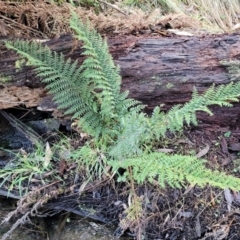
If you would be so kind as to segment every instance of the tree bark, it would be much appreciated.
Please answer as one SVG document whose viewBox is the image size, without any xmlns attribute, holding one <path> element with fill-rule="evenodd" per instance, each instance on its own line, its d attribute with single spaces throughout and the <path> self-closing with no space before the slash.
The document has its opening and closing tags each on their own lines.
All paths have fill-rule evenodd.
<svg viewBox="0 0 240 240">
<path fill-rule="evenodd" d="M 231 82 L 231 78 L 226 67 L 221 64 L 221 61 L 236 59 L 240 56 L 240 34 L 233 34 L 229 35 L 210 35 L 189 37 L 177 36 L 171 38 L 158 36 L 147 38 L 132 36 L 126 36 L 108 40 L 111 53 L 116 63 L 120 65 L 121 69 L 122 83 L 122 90 L 130 90 L 130 97 L 137 99 L 148 105 L 146 110 L 150 112 L 156 105 L 162 105 L 163 110 L 167 110 L 174 105 L 184 103 L 190 99 L 194 86 L 200 92 L 204 92 L 213 84 L 226 84 Z M 0 96 L 7 87 L 15 87 L 20 88 L 24 87 L 42 89 L 42 85 L 35 75 L 30 67 L 25 67 L 21 70 L 16 70 L 15 65 L 15 60 L 19 58 L 12 51 L 6 50 L 2 44 L 0 48 L 2 52 L 0 56 L 1 75 L 12 79 L 9 83 L 1 83 Z M 240 104 L 236 103 L 232 108 L 213 106 L 214 117 L 210 117 L 204 113 L 199 113 L 198 116 L 201 121 L 211 124 L 234 126 L 240 122 Z M 56 39 L 51 40 L 45 43 L 53 50 L 63 53 L 67 58 L 78 59 L 80 65 L 83 60 L 81 56 L 81 44 L 72 40 L 72 36 L 66 35 Z M 46 94 L 41 90 L 33 105 L 38 106 Z M 16 89 L 9 94 L 14 94 Z M 24 99 L 18 102 L 24 103 Z M 4 108 L 2 102 L 0 108 Z M 34 102 L 31 99 L 27 101 Z M 234 81 L 238 81 L 237 77 Z M 18 105 L 15 98 L 16 105 Z"/>
</svg>

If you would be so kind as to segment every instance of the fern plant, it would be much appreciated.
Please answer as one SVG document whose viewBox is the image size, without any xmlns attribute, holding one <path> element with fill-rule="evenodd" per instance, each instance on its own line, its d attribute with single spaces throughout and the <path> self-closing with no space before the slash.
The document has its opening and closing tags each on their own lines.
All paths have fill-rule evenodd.
<svg viewBox="0 0 240 240">
<path fill-rule="evenodd" d="M 66 114 L 72 114 L 74 119 L 79 119 L 79 123 L 84 131 L 95 137 L 110 138 L 117 134 L 114 127 L 122 116 L 126 114 L 133 106 L 137 105 L 141 108 L 138 101 L 127 98 L 128 92 L 121 93 L 120 90 L 121 79 L 119 73 L 119 67 L 115 65 L 109 52 L 107 44 L 96 31 L 90 28 L 89 24 L 84 24 L 78 19 L 76 14 L 73 14 L 70 25 L 76 33 L 75 37 L 83 42 L 83 46 L 84 52 L 81 54 L 87 57 L 79 68 L 77 61 L 73 62 L 69 59 L 65 60 L 63 55 L 52 51 L 46 46 L 43 46 L 35 42 L 29 42 L 20 40 L 13 42 L 6 42 L 6 47 L 14 50 L 21 55 L 27 60 L 27 65 L 34 65 L 37 76 L 41 77 L 43 82 L 47 84 L 46 89 L 54 96 L 53 100 L 57 103 L 59 109 L 64 109 Z"/>
<path fill-rule="evenodd" d="M 113 169 L 117 171 L 120 168 L 126 169 L 126 170 L 123 176 L 119 176 L 118 181 L 126 181 L 133 177 L 138 183 L 142 183 L 146 180 L 153 182 L 156 178 L 161 187 L 165 188 L 167 184 L 174 188 L 180 188 L 184 185 L 186 181 L 192 184 L 197 184 L 202 187 L 203 187 L 207 184 L 224 189 L 229 188 L 240 191 L 240 179 L 226 174 L 218 171 L 217 170 L 213 171 L 205 167 L 203 163 L 207 160 L 200 160 L 195 157 L 191 156 L 174 155 L 170 155 L 163 153 L 154 152 L 150 153 L 145 153 L 138 157 L 128 158 L 123 161 L 112 161 L 108 163 L 113 166 Z M 131 173 L 127 170 L 130 168 L 132 169 Z"/>
<path fill-rule="evenodd" d="M 121 78 L 119 74 L 119 67 L 115 65 L 109 52 L 107 44 L 95 30 L 91 28 L 89 23 L 83 24 L 74 13 L 69 24 L 75 32 L 75 37 L 83 42 L 83 54 L 86 58 L 80 68 L 77 61 L 73 62 L 69 59 L 65 60 L 63 55 L 52 51 L 48 47 L 32 42 L 20 41 L 12 42 L 6 41 L 6 47 L 15 51 L 26 59 L 28 65 L 34 66 L 38 76 L 42 78 L 49 92 L 54 95 L 53 99 L 60 109 L 64 109 L 66 114 L 70 114 L 79 121 L 82 130 L 93 136 L 106 157 L 110 159 L 109 163 L 116 170 L 120 167 L 126 168 L 128 175 L 128 169 L 132 167 L 134 174 L 134 179 L 141 182 L 147 179 L 151 181 L 155 177 L 159 179 L 160 185 L 164 187 L 167 182 L 173 187 L 179 187 L 185 180 L 196 183 L 202 186 L 208 183 L 222 188 L 229 187 L 236 189 L 240 189 L 239 179 L 216 172 L 212 172 L 204 167 L 202 162 L 193 157 L 155 153 L 150 142 L 163 139 L 167 131 L 181 131 L 184 125 L 197 124 L 196 111 L 203 111 L 212 114 L 207 106 L 217 104 L 221 106 L 231 106 L 230 102 L 238 101 L 240 94 L 240 82 L 217 87 L 213 86 L 205 93 L 201 95 L 194 89 L 192 100 L 184 105 L 178 105 L 174 107 L 167 113 L 162 112 L 159 107 L 155 108 L 151 117 L 140 111 L 144 106 L 137 101 L 128 98 L 128 92 L 121 93 L 120 89 L 121 83 Z M 217 178 L 213 177 L 215 173 L 219 174 Z M 85 156 L 80 154 L 81 158 Z"/>
</svg>

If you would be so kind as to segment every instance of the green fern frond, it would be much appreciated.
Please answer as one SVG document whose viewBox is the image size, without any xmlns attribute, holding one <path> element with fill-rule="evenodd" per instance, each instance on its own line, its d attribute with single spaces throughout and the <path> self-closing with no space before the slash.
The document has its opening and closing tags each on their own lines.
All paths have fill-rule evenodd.
<svg viewBox="0 0 240 240">
<path fill-rule="evenodd" d="M 158 108 L 152 117 L 152 124 L 154 124 L 156 128 L 156 136 L 160 136 L 164 137 L 167 130 L 174 132 L 182 130 L 184 123 L 197 125 L 196 111 L 202 111 L 206 112 L 210 115 L 214 115 L 208 107 L 208 106 L 213 105 L 228 106 L 228 107 L 232 106 L 231 102 L 237 102 L 240 95 L 240 82 L 237 83 L 230 83 L 226 85 L 217 87 L 213 86 L 209 88 L 206 92 L 201 95 L 194 89 L 192 99 L 188 102 L 182 106 L 178 105 L 174 106 L 169 112 L 164 115 Z"/>
<path fill-rule="evenodd" d="M 240 190 L 240 179 L 230 175 L 220 172 L 216 170 L 212 171 L 204 166 L 204 162 L 207 160 L 196 159 L 198 158 L 190 156 L 174 155 L 169 155 L 162 153 L 158 153 L 154 152 L 149 154 L 144 154 L 141 156 L 133 158 L 128 158 L 122 161 L 111 161 L 110 164 L 116 172 L 120 168 L 126 169 L 125 176 L 127 179 L 129 176 L 129 172 L 127 171 L 131 166 L 132 170 L 132 176 L 138 183 L 142 183 L 146 180 L 153 182 L 153 180 L 158 180 L 160 186 L 164 188 L 167 184 L 174 188 L 179 188 L 183 186 L 186 182 L 186 181 L 192 184 L 197 184 L 202 187 L 208 184 L 224 189 L 227 188 L 238 191 Z"/>
<path fill-rule="evenodd" d="M 84 45 L 83 47 L 85 50 L 84 54 L 89 56 L 87 60 L 82 67 L 83 69 L 86 68 L 86 71 L 89 71 L 90 61 L 95 63 L 91 65 L 95 68 L 94 69 L 99 71 L 97 76 L 95 73 L 94 75 L 99 77 L 99 79 L 94 79 L 96 84 L 96 88 L 107 89 L 101 93 L 102 97 L 101 96 L 102 103 L 101 114 L 104 116 L 108 116 L 116 111 L 116 104 L 114 101 L 120 93 L 121 78 L 119 74 L 119 69 L 114 63 L 112 57 L 109 53 L 108 45 L 95 30 L 91 28 L 89 23 L 84 24 L 83 22 L 79 21 L 79 19 L 75 13 L 73 13 L 70 23 L 71 28 L 75 31 L 76 34 L 75 37 L 80 40 L 83 41 Z M 94 76 L 89 75 L 93 78 Z"/>
<path fill-rule="evenodd" d="M 238 101 L 237 97 L 240 97 L 240 83 L 231 83 L 227 85 L 217 87 L 213 86 L 200 96 L 195 88 L 193 92 L 192 100 L 182 106 L 178 104 L 166 113 L 162 112 L 159 107 L 156 107 L 153 112 L 151 117 L 142 114 L 137 110 L 131 114 L 125 114 L 121 121 L 122 130 L 117 140 L 115 146 L 110 150 L 110 155 L 120 159 L 132 156 L 140 155 L 145 148 L 145 146 L 150 144 L 154 141 L 165 137 L 165 135 L 168 130 L 172 132 L 181 131 L 185 123 L 189 125 L 192 124 L 197 125 L 196 111 L 204 111 L 211 115 L 213 115 L 208 106 L 215 104 L 222 106 L 231 106 L 230 101 Z"/>
<path fill-rule="evenodd" d="M 45 47 L 34 42 L 29 43 L 29 42 L 19 40 L 15 42 L 6 42 L 6 46 L 27 58 L 28 64 L 36 67 L 37 76 L 41 77 L 43 82 L 47 84 L 46 87 L 50 93 L 54 95 L 53 99 L 58 105 L 58 109 L 64 109 L 66 114 L 73 114 L 73 118 L 78 118 L 82 117 L 81 122 L 83 129 L 94 135 L 99 131 L 105 123 L 101 119 L 97 113 L 98 109 L 96 105 L 96 99 L 95 95 L 91 93 L 91 87 L 88 87 L 88 82 L 82 77 L 82 72 L 78 68 L 76 60 L 73 64 L 69 58 L 66 62 L 63 56 L 64 55 L 53 52 L 47 47 Z M 96 123 L 97 121 L 97 131 L 95 131 Z M 89 116 L 91 116 L 91 121 L 89 121 Z M 83 121 L 86 117 L 87 121 Z"/>
<path fill-rule="evenodd" d="M 97 80 L 99 80 L 98 85 L 96 85 L 96 89 L 103 89 L 101 99 L 101 115 L 109 117 L 109 114 L 113 114 L 113 117 L 119 116 L 126 114 L 131 109 L 135 111 L 139 111 L 144 107 L 139 101 L 128 99 L 128 92 L 121 93 L 121 83 L 120 68 L 114 62 L 109 50 L 106 40 L 102 40 L 101 36 L 93 29 L 91 28 L 89 23 L 82 23 L 74 12 L 70 22 L 70 25 L 76 33 L 76 38 L 83 41 L 85 50 L 87 48 L 87 55 L 93 58 L 93 57 L 97 59 L 97 65 L 95 62 L 94 68 L 99 70 L 98 76 L 103 76 Z M 89 69 L 89 64 L 86 60 L 86 70 Z M 93 81 L 96 81 L 95 77 Z M 81 67 L 84 69 L 84 66 Z"/>
</svg>

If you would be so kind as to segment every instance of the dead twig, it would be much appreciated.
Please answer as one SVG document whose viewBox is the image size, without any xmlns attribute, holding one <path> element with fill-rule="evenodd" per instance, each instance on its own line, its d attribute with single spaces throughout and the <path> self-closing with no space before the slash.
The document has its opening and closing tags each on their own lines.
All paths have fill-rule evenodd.
<svg viewBox="0 0 240 240">
<path fill-rule="evenodd" d="M 129 16 L 127 14 L 120 9 L 117 5 L 106 2 L 102 0 L 98 0 L 98 1 L 107 5 L 118 11 L 126 16 Z"/>
</svg>

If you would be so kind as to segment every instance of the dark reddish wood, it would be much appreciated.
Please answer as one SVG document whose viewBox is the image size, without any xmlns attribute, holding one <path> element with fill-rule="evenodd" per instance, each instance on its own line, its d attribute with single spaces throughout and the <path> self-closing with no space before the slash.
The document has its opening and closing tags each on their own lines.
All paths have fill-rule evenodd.
<svg viewBox="0 0 240 240">
<path fill-rule="evenodd" d="M 194 85 L 200 93 L 204 91 L 213 84 L 225 84 L 231 82 L 226 67 L 222 66 L 220 61 L 224 60 L 235 59 L 240 56 L 240 34 L 233 34 L 231 35 L 225 35 L 193 37 L 157 37 L 147 38 L 130 36 L 122 37 L 115 39 L 109 39 L 110 50 L 116 62 L 121 67 L 122 85 L 122 90 L 130 90 L 130 97 L 137 99 L 148 105 L 148 110 L 152 109 L 157 105 L 164 104 L 163 109 L 168 109 L 175 104 L 182 103 L 189 101 Z M 16 72 L 14 65 L 16 55 L 0 46 L 1 54 L 0 59 L 1 73 L 14 79 L 12 84 L 21 85 L 26 85 L 33 88 L 41 86 L 40 82 L 32 72 L 31 68 L 27 67 L 20 71 Z M 222 125 L 233 125 L 238 124 L 240 111 L 240 104 L 234 104 L 234 108 L 227 108 L 213 107 L 215 116 L 209 118 L 207 114 L 199 114 L 199 119 L 210 123 L 214 123 Z M 82 61 L 80 43 L 75 43 L 69 34 L 58 39 L 52 40 L 46 43 L 51 49 L 61 52 L 68 57 L 79 60 L 80 65 Z"/>
</svg>

